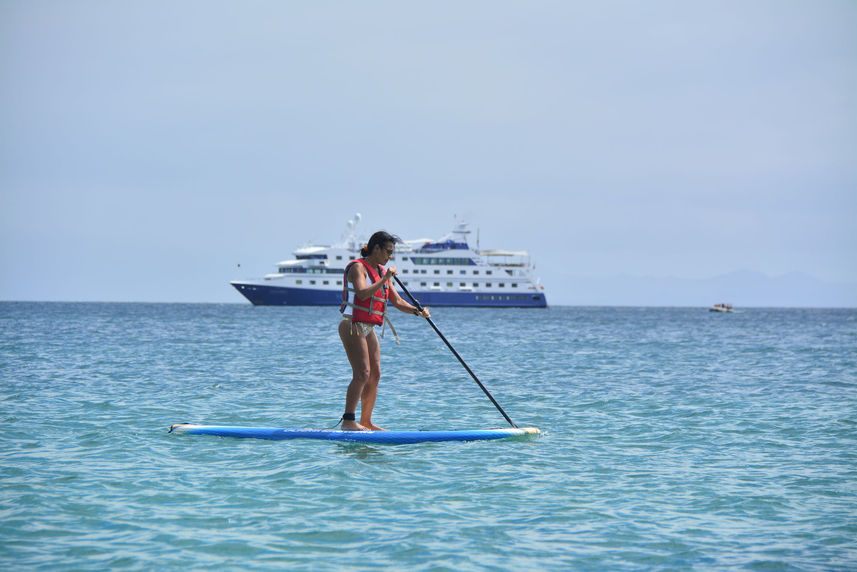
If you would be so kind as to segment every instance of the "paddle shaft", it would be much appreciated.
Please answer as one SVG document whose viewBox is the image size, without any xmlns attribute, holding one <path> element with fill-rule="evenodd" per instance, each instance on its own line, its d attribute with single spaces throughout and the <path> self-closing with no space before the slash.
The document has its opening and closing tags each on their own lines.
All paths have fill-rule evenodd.
<svg viewBox="0 0 857 572">
<path fill-rule="evenodd" d="M 478 378 L 467 364 L 430 318 L 425 318 L 428 322 L 450 350 L 494 405 L 510 425 L 514 428 L 518 427 L 500 405 Z M 417 299 L 411 294 L 398 277 L 394 275 L 395 280 L 415 305 L 419 312 L 423 312 L 423 307 Z"/>
</svg>

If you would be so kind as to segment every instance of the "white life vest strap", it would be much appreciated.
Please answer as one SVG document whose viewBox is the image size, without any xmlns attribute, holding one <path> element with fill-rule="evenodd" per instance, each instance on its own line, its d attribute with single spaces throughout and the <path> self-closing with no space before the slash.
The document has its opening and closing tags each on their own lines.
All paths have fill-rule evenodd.
<svg viewBox="0 0 857 572">
<path fill-rule="evenodd" d="M 398 346 L 399 344 L 400 346 L 400 340 L 394 327 L 392 322 L 389 317 L 386 314 L 384 317 L 385 321 L 385 325 L 389 324 L 395 340 Z M 384 333 L 384 329 L 382 327 L 382 332 L 381 337 L 383 338 Z"/>
<path fill-rule="evenodd" d="M 366 308 L 357 306 L 351 302 L 346 302 L 345 305 L 352 308 L 359 309 L 370 314 L 379 315 L 383 315 L 386 313 L 386 309 L 387 299 L 374 294 L 371 298 L 380 301 L 384 301 L 384 310 L 380 311 L 373 309 L 370 302 L 370 308 L 367 310 Z M 349 292 L 355 292 L 355 289 L 351 287 L 347 287 Z"/>
<path fill-rule="evenodd" d="M 400 345 L 400 340 L 397 334 L 397 332 L 391 320 L 387 314 L 387 303 L 388 299 L 384 299 L 384 311 L 378 311 L 373 309 L 369 310 L 369 314 L 382 315 L 383 317 L 383 323 L 380 337 L 384 339 L 385 327 L 389 324 L 395 340 L 398 345 Z M 350 302 L 346 302 L 345 305 L 354 309 L 358 309 L 358 306 Z M 361 312 L 367 310 L 364 308 L 360 307 Z M 353 291 L 353 288 L 349 288 L 350 291 Z M 377 299 L 382 300 L 379 296 Z"/>
</svg>

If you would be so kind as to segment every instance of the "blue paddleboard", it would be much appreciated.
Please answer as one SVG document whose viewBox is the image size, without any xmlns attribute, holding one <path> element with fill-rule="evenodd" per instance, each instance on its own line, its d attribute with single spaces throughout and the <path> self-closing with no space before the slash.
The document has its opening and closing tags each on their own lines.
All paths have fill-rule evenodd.
<svg viewBox="0 0 857 572">
<path fill-rule="evenodd" d="M 211 435 L 224 437 L 251 438 L 272 440 L 307 439 L 369 443 L 396 444 L 404 444 L 429 442 L 491 440 L 540 434 L 539 428 L 512 428 L 476 430 L 408 431 L 355 431 L 300 429 L 290 429 L 263 427 L 248 427 L 201 425 L 184 423 L 173 425 L 170 429 L 170 433 L 181 433 L 195 435 Z"/>
</svg>

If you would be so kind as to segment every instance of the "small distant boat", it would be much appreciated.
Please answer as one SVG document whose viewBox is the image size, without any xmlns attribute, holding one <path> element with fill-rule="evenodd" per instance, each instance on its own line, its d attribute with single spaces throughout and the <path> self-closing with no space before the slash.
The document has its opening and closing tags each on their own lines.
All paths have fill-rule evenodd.
<svg viewBox="0 0 857 572">
<path fill-rule="evenodd" d="M 721 304 L 716 304 L 709 308 L 709 312 L 719 312 L 724 313 L 728 312 L 730 313 L 734 311 L 732 305 L 727 303 L 723 303 Z"/>
</svg>

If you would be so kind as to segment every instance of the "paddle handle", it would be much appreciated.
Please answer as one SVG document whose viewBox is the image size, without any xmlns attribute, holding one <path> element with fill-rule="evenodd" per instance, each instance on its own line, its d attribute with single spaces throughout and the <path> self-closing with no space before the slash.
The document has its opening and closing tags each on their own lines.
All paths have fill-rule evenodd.
<svg viewBox="0 0 857 572">
<path fill-rule="evenodd" d="M 486 388 L 467 364 L 430 318 L 425 318 L 434 330 L 486 395 L 510 425 L 514 428 L 518 427 Z M 399 276 L 393 275 L 397 283 L 407 295 L 420 313 L 423 311 L 423 307 L 417 299 L 411 294 L 398 277 Z"/>
</svg>

